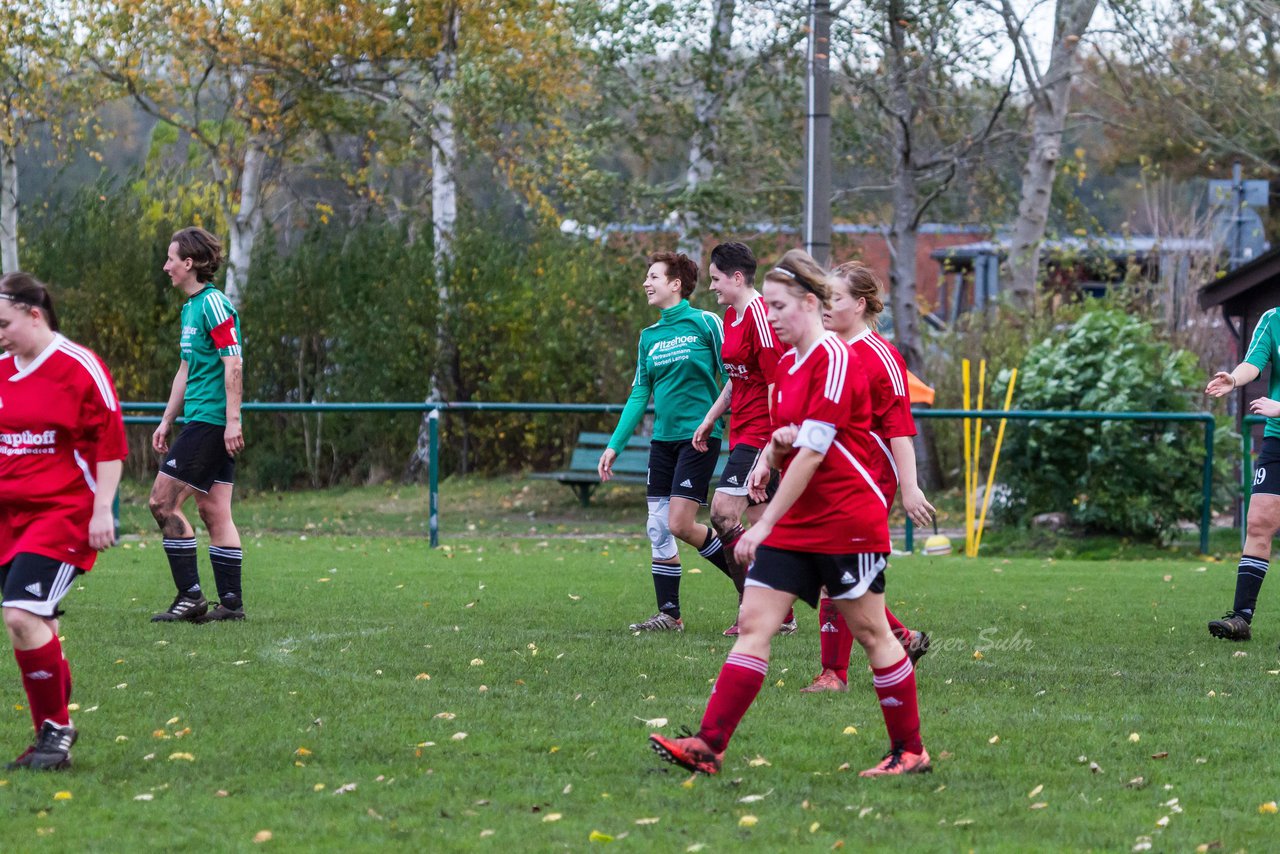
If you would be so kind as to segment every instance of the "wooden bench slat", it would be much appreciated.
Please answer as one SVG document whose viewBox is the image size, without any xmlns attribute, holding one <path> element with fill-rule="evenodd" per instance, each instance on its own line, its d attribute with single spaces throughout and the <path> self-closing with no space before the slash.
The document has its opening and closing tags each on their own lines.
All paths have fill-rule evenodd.
<svg viewBox="0 0 1280 854">
<path fill-rule="evenodd" d="M 573 488 L 583 506 L 588 506 L 590 496 L 599 485 L 597 470 L 599 458 L 611 438 L 611 434 L 592 432 L 581 432 L 578 437 L 576 445 L 571 453 L 568 469 L 557 472 L 533 474 L 535 478 L 556 480 Z M 649 437 L 632 436 L 613 464 L 614 475 L 613 482 L 631 484 L 643 484 L 647 481 Z M 713 484 L 717 481 L 727 462 L 729 453 L 726 446 L 719 455 L 712 480 Z"/>
</svg>

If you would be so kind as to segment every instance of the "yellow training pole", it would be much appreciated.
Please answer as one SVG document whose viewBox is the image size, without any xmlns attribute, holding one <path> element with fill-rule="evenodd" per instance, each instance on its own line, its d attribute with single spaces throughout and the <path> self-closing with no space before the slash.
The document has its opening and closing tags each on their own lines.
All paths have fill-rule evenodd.
<svg viewBox="0 0 1280 854">
<path fill-rule="evenodd" d="M 995 473 L 1007 419 L 1001 418 L 999 426 L 987 482 L 987 486 L 980 517 L 978 524 L 974 550 L 976 557 L 980 546 L 982 534 L 989 505 L 993 486 Z M 1011 406 L 1011 402 L 1017 375 L 1017 369 L 1013 368 L 1011 372 L 1009 383 L 1006 394 L 1003 411 L 1008 412 Z"/>
<path fill-rule="evenodd" d="M 972 516 L 970 524 L 974 531 L 971 542 L 971 547 L 968 557 L 976 557 L 978 536 L 977 529 L 977 504 L 978 500 L 977 491 L 980 475 L 982 418 L 977 417 L 974 424 L 973 453 L 973 469 L 971 491 L 973 496 L 972 503 Z M 985 359 L 980 359 L 979 364 L 979 377 L 978 381 L 976 409 L 980 411 L 984 408 L 985 388 Z"/>
<path fill-rule="evenodd" d="M 970 419 L 966 416 L 963 421 L 965 521 L 965 553 L 968 557 L 972 542 L 971 525 L 972 510 L 971 471 L 972 467 L 971 446 Z M 965 411 L 969 411 L 971 402 L 970 389 L 970 363 L 969 359 L 962 359 L 962 366 L 963 406 Z"/>
</svg>

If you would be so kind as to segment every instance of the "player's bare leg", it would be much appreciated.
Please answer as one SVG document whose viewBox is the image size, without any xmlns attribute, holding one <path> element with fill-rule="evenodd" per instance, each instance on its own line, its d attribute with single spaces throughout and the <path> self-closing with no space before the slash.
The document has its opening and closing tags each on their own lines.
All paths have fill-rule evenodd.
<svg viewBox="0 0 1280 854">
<path fill-rule="evenodd" d="M 149 500 L 149 508 L 162 533 L 163 545 L 178 594 L 168 609 L 152 616 L 152 622 L 193 621 L 206 613 L 208 606 L 201 589 L 198 575 L 197 550 L 194 529 L 182 511 L 183 504 L 198 491 L 181 480 L 160 474 L 155 479 Z"/>
<path fill-rule="evenodd" d="M 1246 523 L 1246 536 L 1242 555 L 1237 568 L 1235 595 L 1232 608 L 1222 618 L 1208 622 L 1208 630 L 1212 636 L 1233 641 L 1246 641 L 1251 639 L 1251 625 L 1259 592 L 1268 569 L 1272 539 L 1280 528 L 1280 495 L 1258 492 L 1251 497 Z"/>
</svg>

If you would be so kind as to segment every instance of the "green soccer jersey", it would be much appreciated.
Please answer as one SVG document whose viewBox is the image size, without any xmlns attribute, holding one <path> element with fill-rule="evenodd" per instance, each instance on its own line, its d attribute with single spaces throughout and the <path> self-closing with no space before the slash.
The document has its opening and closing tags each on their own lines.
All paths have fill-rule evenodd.
<svg viewBox="0 0 1280 854">
<path fill-rule="evenodd" d="M 720 392 L 716 378 L 723 375 L 720 353 L 723 341 L 723 328 L 719 316 L 692 307 L 686 299 L 663 311 L 659 321 L 640 332 L 637 366 L 632 388 L 618 425 L 608 446 L 620 454 L 642 418 L 650 397 L 654 398 L 655 416 L 653 439 L 657 441 L 681 441 L 690 440 Z M 723 432 L 718 421 L 712 435 L 718 439 Z"/>
<path fill-rule="evenodd" d="M 189 298 L 181 310 L 182 331 L 180 348 L 182 360 L 188 364 L 188 374 L 184 402 L 184 419 L 189 420 L 225 426 L 227 401 L 222 357 L 242 355 L 238 313 L 226 295 L 208 284 L 203 290 Z"/>
</svg>

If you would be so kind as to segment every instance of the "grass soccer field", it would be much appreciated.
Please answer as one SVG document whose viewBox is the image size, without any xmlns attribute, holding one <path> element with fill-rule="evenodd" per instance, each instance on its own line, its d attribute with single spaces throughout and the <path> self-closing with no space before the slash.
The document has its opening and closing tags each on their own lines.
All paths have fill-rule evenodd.
<svg viewBox="0 0 1280 854">
<path fill-rule="evenodd" d="M 1259 807 L 1280 797 L 1271 755 L 1280 632 L 1265 595 L 1253 643 L 1235 646 L 1210 639 L 1203 626 L 1228 601 L 1233 565 L 1184 559 L 1119 562 L 896 557 L 889 573 L 889 601 L 909 625 L 930 630 L 935 644 L 918 669 L 924 733 L 936 773 L 893 780 L 860 780 L 855 772 L 876 762 L 887 744 L 868 674 L 857 670 L 847 695 L 799 695 L 817 668 L 816 618 L 802 606 L 800 634 L 777 639 L 766 686 L 730 746 L 721 776 L 694 778 L 658 760 L 645 745 L 648 731 L 695 727 L 729 644 L 719 633 L 733 618 L 729 582 L 691 553 L 685 555 L 685 633 L 633 637 L 624 626 L 654 610 L 643 537 L 454 537 L 433 553 L 420 538 L 267 534 L 246 540 L 247 622 L 204 626 L 151 624 L 147 618 L 173 595 L 158 538 L 149 534 L 109 553 L 68 598 L 63 630 L 75 675 L 76 768 L 63 774 L 0 772 L 0 850 L 340 850 L 577 851 L 600 845 L 642 851 L 825 850 L 860 847 L 915 851 L 1150 850 L 1268 850 L 1280 832 L 1280 817 Z M 31 737 L 25 700 L 11 665 L 0 711 L 0 745 L 15 756 Z"/>
</svg>

